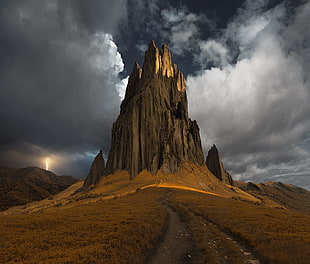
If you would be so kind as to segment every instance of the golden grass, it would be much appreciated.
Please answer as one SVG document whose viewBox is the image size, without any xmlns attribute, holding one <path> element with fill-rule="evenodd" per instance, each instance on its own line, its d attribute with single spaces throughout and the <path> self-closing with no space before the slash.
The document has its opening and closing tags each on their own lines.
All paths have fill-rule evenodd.
<svg viewBox="0 0 310 264">
<path fill-rule="evenodd" d="M 180 167 L 176 173 L 166 174 L 160 171 L 153 175 L 146 170 L 141 171 L 133 180 L 130 180 L 130 176 L 128 172 L 120 170 L 115 172 L 115 173 L 102 178 L 96 187 L 89 192 L 96 195 L 103 194 L 107 196 L 116 195 L 124 195 L 135 192 L 138 189 L 143 189 L 151 187 L 155 187 L 174 188 L 191 190 L 206 193 L 212 194 L 224 197 L 236 197 L 250 201 L 254 203 L 260 201 L 254 197 L 238 188 L 225 184 L 219 180 L 210 172 L 206 166 L 199 166 L 195 164 L 184 162 Z"/>
<path fill-rule="evenodd" d="M 42 213 L 38 213 L 0 217 L 0 263 L 144 263 L 147 257 L 148 251 L 152 249 L 155 243 L 163 234 L 163 230 L 167 220 L 167 213 L 161 205 L 159 201 L 166 191 L 164 189 L 153 192 L 151 188 L 132 195 L 117 199 L 81 205 L 66 209 L 61 207 L 50 209 Z"/>
<path fill-rule="evenodd" d="M 226 197 L 215 193 L 209 192 L 206 191 L 193 188 L 179 185 L 177 185 L 170 183 L 163 183 L 158 186 L 160 188 L 165 188 L 181 190 L 185 190 L 201 193 L 212 195 L 214 195 L 216 196 L 225 198 Z"/>
<path fill-rule="evenodd" d="M 153 175 L 143 170 L 134 180 L 130 181 L 128 173 L 121 171 L 102 179 L 97 188 L 87 192 L 83 192 L 72 195 L 82 183 L 77 184 L 50 200 L 41 201 L 40 204 L 30 205 L 24 210 L 13 210 L 15 215 L 0 214 L 0 263 L 140 263 L 145 263 L 148 255 L 155 246 L 159 238 L 163 236 L 163 231 L 167 223 L 167 212 L 161 204 L 168 192 L 172 193 L 168 200 L 178 212 L 186 216 L 187 222 L 197 246 L 205 255 L 208 264 L 221 263 L 215 247 L 210 247 L 210 240 L 218 240 L 221 252 L 230 258 L 231 263 L 241 263 L 240 250 L 227 239 L 221 230 L 231 234 L 248 245 L 260 256 L 264 263 L 280 264 L 302 264 L 309 263 L 308 256 L 310 249 L 310 216 L 287 210 L 272 209 L 257 203 L 255 198 L 227 185 L 220 183 L 201 168 L 185 165 L 180 169 L 179 173 L 166 175 L 160 173 Z M 181 185 L 181 177 L 184 177 L 184 185 Z M 157 186 L 163 188 L 150 188 L 150 186 Z M 205 174 L 206 180 L 202 179 Z"/>
<path fill-rule="evenodd" d="M 83 186 L 83 180 L 72 185 L 66 189 L 59 193 L 53 196 L 43 200 L 33 202 L 26 205 L 12 207 L 7 210 L 3 211 L 0 212 L 0 216 L 3 215 L 11 215 L 23 213 L 29 213 L 43 211 L 43 210 L 51 207 L 55 207 L 57 205 L 61 205 L 70 202 L 70 198 L 72 194 Z"/>
<path fill-rule="evenodd" d="M 204 218 L 216 224 L 220 229 L 232 234 L 253 248 L 253 250 L 259 254 L 265 263 L 280 264 L 304 264 L 309 263 L 310 241 L 310 215 L 300 214 L 290 210 L 281 210 L 258 205 L 251 204 L 232 199 L 222 198 L 198 193 L 179 191 L 175 191 L 173 196 L 171 196 L 170 201 L 177 206 Z"/>
</svg>

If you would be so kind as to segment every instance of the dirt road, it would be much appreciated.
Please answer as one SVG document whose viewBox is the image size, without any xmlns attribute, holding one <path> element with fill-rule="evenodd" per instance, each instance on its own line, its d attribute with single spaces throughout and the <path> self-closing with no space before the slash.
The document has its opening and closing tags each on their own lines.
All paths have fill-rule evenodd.
<svg viewBox="0 0 310 264">
<path fill-rule="evenodd" d="M 165 204 L 164 205 L 169 214 L 169 221 L 166 234 L 163 240 L 160 244 L 155 253 L 152 257 L 148 262 L 148 264 L 159 264 L 157 263 L 166 264 L 171 264 L 194 263 L 201 263 L 201 253 L 193 248 L 193 242 L 191 237 L 191 233 L 186 224 L 185 219 L 180 217 L 178 213 L 173 210 L 169 205 Z"/>
<path fill-rule="evenodd" d="M 147 264 L 174 264 L 193 263 L 197 264 L 201 263 L 214 264 L 259 264 L 261 263 L 255 256 L 248 247 L 229 234 L 220 230 L 215 224 L 206 219 L 191 212 L 185 212 L 169 203 L 168 200 L 170 193 L 169 193 L 163 202 L 163 203 L 169 215 L 169 219 L 166 233 L 158 247 L 153 253 L 154 253 L 148 261 Z M 201 236 L 203 239 L 206 246 L 205 250 L 197 245 L 197 241 L 195 242 L 194 236 Z M 194 221 L 197 228 L 194 231 L 189 228 L 193 228 L 193 224 L 189 226 L 189 221 Z M 200 229 L 199 234 L 194 232 Z"/>
</svg>

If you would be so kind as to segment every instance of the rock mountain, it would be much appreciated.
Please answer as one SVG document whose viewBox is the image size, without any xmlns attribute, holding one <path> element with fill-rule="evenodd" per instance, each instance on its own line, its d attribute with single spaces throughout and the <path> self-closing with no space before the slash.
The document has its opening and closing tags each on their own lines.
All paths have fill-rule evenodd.
<svg viewBox="0 0 310 264">
<path fill-rule="evenodd" d="M 158 49 L 153 41 L 151 41 L 145 54 L 144 62 L 142 68 L 136 62 L 134 66 L 127 85 L 125 97 L 121 105 L 120 114 L 113 126 L 111 147 L 106 167 L 106 174 L 110 174 L 119 169 L 128 171 L 132 179 L 141 171 L 145 169 L 149 171 L 153 174 L 160 170 L 166 173 L 170 173 L 174 172 L 179 168 L 180 164 L 186 161 L 203 166 L 204 160 L 198 125 L 188 117 L 188 106 L 186 92 L 186 86 L 184 76 L 172 62 L 171 54 L 166 44 L 162 46 L 161 50 Z"/>
<path fill-rule="evenodd" d="M 213 145 L 208 152 L 208 154 L 206 160 L 206 164 L 208 168 L 217 178 L 225 183 L 233 186 L 234 184 L 231 176 L 224 168 L 224 166 L 220 158 L 220 156 L 217 147 L 214 145 Z"/>
<path fill-rule="evenodd" d="M 105 162 L 103 157 L 102 150 L 100 150 L 100 151 L 95 158 L 92 164 L 89 172 L 84 182 L 83 187 L 87 189 L 97 184 L 102 176 L 104 175 L 105 169 Z"/>
<path fill-rule="evenodd" d="M 130 75 L 125 96 L 120 108 L 119 116 L 113 125 L 111 147 L 106 167 L 101 150 L 92 164 L 88 175 L 84 183 L 84 188 L 88 189 L 98 183 L 102 175 L 112 174 L 118 170 L 128 171 L 131 179 L 145 169 L 153 174 L 160 170 L 166 174 L 176 172 L 184 161 L 202 166 L 207 165 L 208 169 L 220 180 L 228 184 L 233 185 L 231 177 L 225 170 L 215 144 L 210 150 L 205 164 L 200 137 L 199 128 L 196 122 L 191 120 L 188 115 L 188 108 L 185 79 L 182 73 L 172 61 L 171 54 L 166 44 L 159 50 L 152 40 L 147 50 L 142 68 L 136 62 Z"/>
</svg>

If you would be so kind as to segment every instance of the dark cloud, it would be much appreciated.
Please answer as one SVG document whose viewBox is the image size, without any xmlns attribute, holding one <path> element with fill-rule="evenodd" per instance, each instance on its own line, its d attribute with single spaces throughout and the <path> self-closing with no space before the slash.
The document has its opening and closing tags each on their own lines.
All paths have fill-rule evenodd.
<svg viewBox="0 0 310 264">
<path fill-rule="evenodd" d="M 82 154 L 87 151 L 92 151 L 101 147 L 107 152 L 109 148 L 110 130 L 111 124 L 118 112 L 120 101 L 115 86 L 120 80 L 118 75 L 123 69 L 124 65 L 111 34 L 101 31 L 107 23 L 107 31 L 114 31 L 122 13 L 118 10 L 119 16 L 111 22 L 117 1 L 112 2 L 111 15 L 88 21 L 86 13 L 76 15 L 82 8 L 80 3 L 76 2 L 77 6 L 64 1 L 37 1 L 9 1 L 2 5 L 1 11 L 0 81 L 1 85 L 0 96 L 0 102 L 1 108 L 0 117 L 2 125 L 0 140 L 1 148 L 0 152 L 1 160 L 6 160 L 8 164 L 16 157 L 15 164 L 19 153 L 23 156 L 29 153 L 29 157 L 26 162 L 19 158 L 20 165 L 27 165 L 36 164 L 39 156 L 43 154 L 38 151 L 33 153 L 33 146 L 39 147 L 46 156 L 50 152 L 56 154 L 65 151 L 68 159 L 73 152 Z M 103 8 L 102 1 L 92 3 L 97 7 Z M 10 160 L 7 160 L 7 151 L 11 151 Z M 105 11 L 111 7 L 106 2 Z M 88 15 L 94 10 L 90 8 Z"/>
<path fill-rule="evenodd" d="M 141 0 L 128 0 L 127 5 L 128 15 L 127 19 L 123 21 L 115 38 L 122 54 L 124 54 L 124 60 L 127 70 L 125 75 L 129 74 L 135 61 L 143 63 L 144 52 L 150 40 L 155 40 L 158 46 L 164 44 L 168 44 L 173 54 L 174 60 L 185 73 L 191 72 L 194 69 L 192 63 L 193 59 L 192 52 L 195 48 L 195 43 L 196 39 L 210 34 L 210 30 L 214 26 L 214 22 L 206 14 L 207 7 L 202 8 L 205 12 L 201 12 L 197 13 L 191 12 L 187 6 L 187 1 Z"/>
<path fill-rule="evenodd" d="M 106 0 L 92 0 L 91 2 L 82 0 L 71 0 L 70 3 L 77 21 L 87 28 L 88 32 L 95 32 L 100 31 L 108 33 L 115 34 L 117 31 L 120 21 L 127 22 L 127 1 L 121 0 L 112 0 L 114 1 Z"/>
<path fill-rule="evenodd" d="M 228 1 L 220 0 L 201 1 L 197 0 L 172 0 L 168 1 L 162 0 L 127 0 L 127 18 L 124 20 L 115 37 L 116 42 L 120 50 L 124 57 L 125 68 L 124 77 L 129 74 L 135 61 L 142 63 L 145 49 L 152 38 L 159 45 L 166 43 L 172 51 L 174 60 L 185 74 L 191 73 L 199 69 L 195 63 L 194 58 L 195 51 L 198 49 L 198 40 L 208 38 L 214 34 L 221 28 L 225 26 L 245 0 Z"/>
</svg>

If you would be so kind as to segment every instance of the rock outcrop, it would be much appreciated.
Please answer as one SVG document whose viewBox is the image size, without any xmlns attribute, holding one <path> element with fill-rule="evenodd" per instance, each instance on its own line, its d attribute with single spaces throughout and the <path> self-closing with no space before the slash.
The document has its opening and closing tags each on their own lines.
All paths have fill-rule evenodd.
<svg viewBox="0 0 310 264">
<path fill-rule="evenodd" d="M 100 151 L 95 158 L 91 166 L 90 170 L 86 179 L 85 179 L 83 187 L 85 188 L 89 188 L 95 185 L 99 182 L 100 178 L 100 177 L 104 175 L 105 167 L 105 163 L 101 149 Z"/>
<path fill-rule="evenodd" d="M 118 169 L 127 170 L 133 179 L 140 171 L 146 169 L 153 174 L 160 170 L 166 173 L 170 173 L 175 172 L 182 162 L 186 161 L 194 163 L 199 165 L 203 165 L 204 161 L 198 125 L 195 121 L 191 121 L 188 116 L 188 110 L 185 79 L 183 75 L 172 62 L 171 55 L 166 44 L 159 51 L 154 42 L 155 41 L 151 41 L 145 55 L 142 69 L 137 62 L 135 63 L 127 85 L 125 97 L 121 105 L 120 114 L 113 126 L 111 147 L 107 164 L 106 174 L 112 173 Z"/>
<path fill-rule="evenodd" d="M 217 178 L 225 183 L 234 186 L 233 181 L 231 176 L 224 168 L 222 161 L 220 160 L 220 156 L 217 148 L 214 144 L 209 151 L 206 159 L 206 164 L 208 168 Z"/>
</svg>

